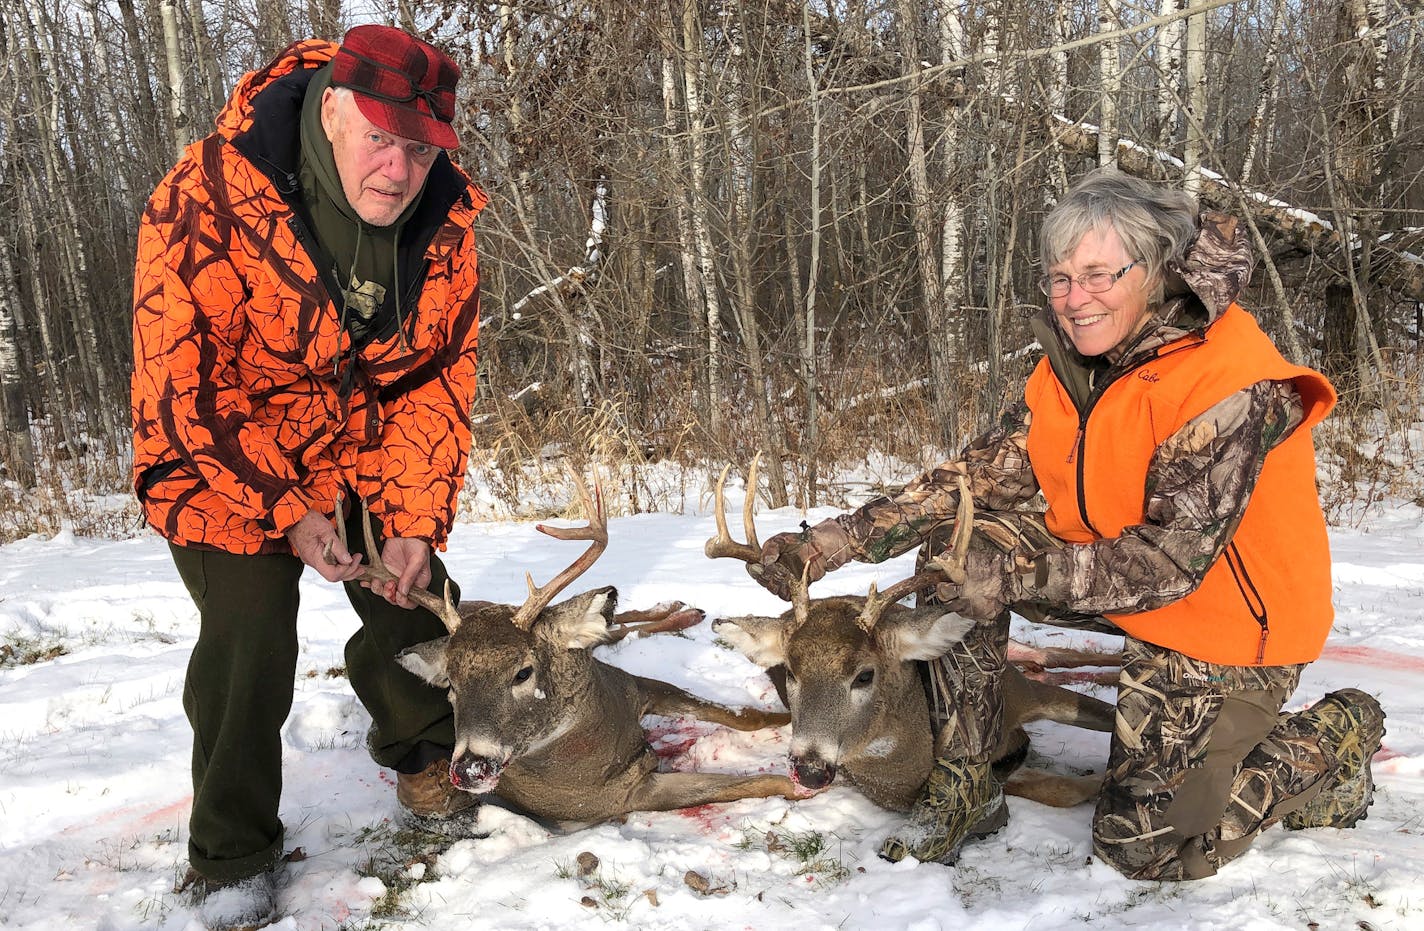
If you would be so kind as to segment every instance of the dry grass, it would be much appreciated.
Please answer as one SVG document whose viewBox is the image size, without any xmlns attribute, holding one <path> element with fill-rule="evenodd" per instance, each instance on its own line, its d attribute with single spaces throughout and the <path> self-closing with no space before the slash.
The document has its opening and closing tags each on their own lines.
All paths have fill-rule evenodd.
<svg viewBox="0 0 1424 931">
<path fill-rule="evenodd" d="M 460 504 L 462 518 L 523 520 L 576 515 L 576 497 L 567 480 L 565 462 L 587 477 L 597 471 L 610 515 L 655 511 L 682 513 L 708 496 L 715 473 L 728 462 L 739 472 L 763 445 L 746 386 L 729 370 L 722 429 L 713 435 L 697 407 L 685 364 L 649 367 L 645 382 L 608 395 L 586 411 L 574 404 L 566 387 L 552 386 L 514 398 L 507 391 L 487 390 L 477 404 L 469 480 Z M 819 437 L 815 450 L 805 448 L 805 395 L 791 368 L 776 368 L 771 416 L 786 444 L 783 465 L 792 504 L 807 503 L 805 459 L 813 454 L 819 466 L 815 504 L 845 507 L 895 487 L 946 456 L 924 385 L 907 356 L 901 368 L 885 368 L 882 355 L 862 354 L 823 374 L 819 383 Z M 1358 526 L 1391 502 L 1424 503 L 1424 386 L 1419 355 L 1396 356 L 1386 390 L 1387 410 L 1347 397 L 1317 432 L 1323 505 L 1332 524 Z M 23 489 L 13 482 L 0 482 L 0 542 L 70 531 L 80 535 L 126 537 L 142 531 L 143 522 L 129 489 L 128 449 L 105 449 L 95 442 L 77 450 L 63 449 L 43 423 L 35 431 L 39 455 L 37 488 Z M 970 372 L 963 378 L 959 416 L 965 433 L 986 429 L 998 414 L 980 373 Z M 1005 372 L 1008 384 L 1019 385 L 1026 371 Z"/>
</svg>

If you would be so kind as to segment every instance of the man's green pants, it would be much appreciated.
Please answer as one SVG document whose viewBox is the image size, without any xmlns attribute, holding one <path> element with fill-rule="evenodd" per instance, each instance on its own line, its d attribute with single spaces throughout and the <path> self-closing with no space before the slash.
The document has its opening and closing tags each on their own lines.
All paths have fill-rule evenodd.
<svg viewBox="0 0 1424 931">
<path fill-rule="evenodd" d="M 200 632 L 188 665 L 183 704 L 194 733 L 192 768 L 194 792 L 189 841 L 190 866 L 207 879 L 225 884 L 269 869 L 282 854 L 283 828 L 278 813 L 282 782 L 282 727 L 292 705 L 297 656 L 298 581 L 305 566 L 293 554 L 239 555 L 169 544 L 178 572 L 200 612 Z M 453 744 L 453 713 L 445 695 L 394 663 L 403 648 L 445 635 L 443 624 L 425 609 L 401 609 L 354 583 L 344 587 L 362 625 L 345 647 L 346 670 L 355 693 L 372 717 L 368 747 L 377 764 L 415 773 L 442 755 L 447 757 Z M 443 592 L 448 575 L 441 561 L 432 554 L 430 591 Z M 364 552 L 358 515 L 347 523 L 353 552 Z"/>
</svg>

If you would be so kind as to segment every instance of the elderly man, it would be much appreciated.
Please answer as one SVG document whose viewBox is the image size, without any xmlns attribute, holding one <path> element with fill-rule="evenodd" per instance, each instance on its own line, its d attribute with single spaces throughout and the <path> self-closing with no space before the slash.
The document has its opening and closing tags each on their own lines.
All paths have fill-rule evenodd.
<svg viewBox="0 0 1424 931">
<path fill-rule="evenodd" d="M 290 708 L 297 652 L 298 581 L 306 565 L 345 587 L 362 625 L 346 646 L 347 674 L 372 720 L 367 742 L 374 760 L 397 771 L 397 795 L 405 822 L 454 836 L 468 834 L 475 819 L 474 797 L 451 789 L 446 775 L 454 730 L 446 698 L 393 663 L 401 648 L 444 634 L 440 622 L 408 601 L 412 586 L 443 588 L 447 572 L 432 552 L 446 543 L 466 465 L 475 382 L 479 292 L 473 221 L 487 198 L 450 160 L 459 69 L 444 52 L 396 28 L 368 24 L 350 30 L 340 46 L 317 40 L 299 41 L 241 80 L 209 136 L 189 147 L 151 197 L 140 228 L 134 295 L 134 488 L 149 524 L 168 540 L 177 569 L 200 611 L 200 632 L 187 672 L 183 702 L 194 732 L 190 876 L 209 927 L 258 927 L 276 916 L 275 868 L 283 851 L 280 729 Z M 356 497 L 369 503 L 383 559 L 398 579 L 361 586 L 364 553 L 339 541 L 335 521 L 350 521 Z"/>
</svg>

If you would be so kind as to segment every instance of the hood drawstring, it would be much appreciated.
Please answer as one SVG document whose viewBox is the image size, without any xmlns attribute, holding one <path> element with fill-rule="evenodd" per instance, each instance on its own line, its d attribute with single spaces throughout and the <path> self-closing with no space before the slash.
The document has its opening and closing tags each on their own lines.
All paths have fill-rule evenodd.
<svg viewBox="0 0 1424 931">
<path fill-rule="evenodd" d="M 363 238 L 364 224 L 358 220 L 356 224 L 357 232 L 355 247 L 352 262 L 349 270 L 344 278 L 338 277 L 342 290 L 342 305 L 338 320 L 337 349 L 332 364 L 338 379 L 342 376 L 340 342 L 343 333 L 350 337 L 346 332 L 346 321 L 350 304 L 349 289 L 354 278 L 360 253 Z M 351 347 L 354 351 L 354 338 Z"/>
<path fill-rule="evenodd" d="M 402 312 L 403 296 L 400 275 L 399 238 L 399 232 L 393 242 L 394 296 L 395 311 L 399 343 L 402 350 L 408 352 L 411 348 L 407 340 Z"/>
</svg>

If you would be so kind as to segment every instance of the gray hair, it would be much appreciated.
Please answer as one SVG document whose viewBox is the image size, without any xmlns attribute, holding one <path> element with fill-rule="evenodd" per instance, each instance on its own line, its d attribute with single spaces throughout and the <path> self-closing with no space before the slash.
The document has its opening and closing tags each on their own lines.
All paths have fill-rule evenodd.
<svg viewBox="0 0 1424 931">
<path fill-rule="evenodd" d="M 1153 303 L 1162 300 L 1164 269 L 1170 259 L 1180 259 L 1195 236 L 1198 208 L 1194 198 L 1184 192 L 1131 176 L 1112 168 L 1098 168 L 1081 177 L 1047 215 L 1040 232 L 1040 260 L 1046 270 L 1071 255 L 1085 235 L 1093 230 L 1114 229 L 1131 258 L 1144 266 Z"/>
</svg>

